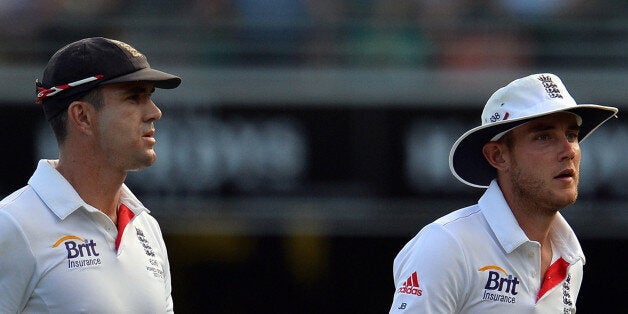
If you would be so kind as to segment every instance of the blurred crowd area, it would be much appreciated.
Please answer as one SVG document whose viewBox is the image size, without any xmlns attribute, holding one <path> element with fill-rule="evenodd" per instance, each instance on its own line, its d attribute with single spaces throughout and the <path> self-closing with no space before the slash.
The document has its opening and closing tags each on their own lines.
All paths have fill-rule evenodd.
<svg viewBox="0 0 628 314">
<path fill-rule="evenodd" d="M 606 68 L 627 65 L 628 2 L 611 0 L 588 1 L 584 0 L 290 0 L 188 0 L 180 1 L 158 0 L 0 0 L 0 64 L 45 62 L 58 47 L 72 40 L 95 35 L 118 38 L 139 48 L 159 46 L 149 53 L 153 62 L 181 65 L 206 65 L 287 66 L 463 68 L 526 68 L 549 65 Z"/>
</svg>

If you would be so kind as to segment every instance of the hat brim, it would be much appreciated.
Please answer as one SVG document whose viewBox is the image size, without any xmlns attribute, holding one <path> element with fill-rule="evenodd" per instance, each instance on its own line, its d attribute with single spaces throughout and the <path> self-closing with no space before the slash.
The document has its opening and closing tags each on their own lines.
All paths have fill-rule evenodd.
<svg viewBox="0 0 628 314">
<path fill-rule="evenodd" d="M 174 75 L 150 68 L 144 68 L 137 71 L 124 75 L 116 77 L 110 80 L 104 81 L 97 85 L 100 85 L 116 83 L 131 82 L 146 81 L 153 82 L 155 87 L 165 89 L 171 89 L 175 88 L 179 86 L 181 82 L 180 78 Z"/>
<path fill-rule="evenodd" d="M 497 177 L 496 169 L 491 166 L 486 160 L 482 152 L 483 146 L 490 141 L 496 135 L 516 127 L 536 118 L 559 112 L 570 112 L 576 114 L 582 118 L 582 122 L 579 133 L 579 142 L 582 142 L 590 134 L 602 124 L 617 114 L 618 108 L 589 104 L 585 104 L 542 113 L 535 115 L 483 125 L 472 129 L 463 134 L 454 144 L 450 152 L 449 161 L 450 170 L 457 179 L 466 184 L 474 187 L 483 188 L 487 188 L 492 180 Z"/>
</svg>

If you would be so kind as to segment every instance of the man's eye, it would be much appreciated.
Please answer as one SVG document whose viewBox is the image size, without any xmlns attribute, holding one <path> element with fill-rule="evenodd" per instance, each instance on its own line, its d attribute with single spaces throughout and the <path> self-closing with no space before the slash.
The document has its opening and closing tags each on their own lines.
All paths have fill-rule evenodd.
<svg viewBox="0 0 628 314">
<path fill-rule="evenodd" d="M 570 140 L 578 140 L 578 133 L 569 133 L 568 135 L 567 133 L 567 138 Z"/>
</svg>

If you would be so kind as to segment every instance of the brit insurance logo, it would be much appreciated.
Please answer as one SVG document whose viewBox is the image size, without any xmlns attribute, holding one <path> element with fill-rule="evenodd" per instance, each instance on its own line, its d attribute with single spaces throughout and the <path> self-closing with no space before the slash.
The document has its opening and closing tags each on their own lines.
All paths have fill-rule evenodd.
<svg viewBox="0 0 628 314">
<path fill-rule="evenodd" d="M 518 293 L 517 289 L 520 282 L 517 277 L 510 274 L 500 266 L 492 265 L 485 265 L 477 270 L 486 274 L 486 282 L 484 286 L 484 293 L 482 299 L 484 301 L 492 301 L 504 303 L 509 303 L 513 304 L 516 303 L 516 296 Z"/>
<path fill-rule="evenodd" d="M 91 239 L 87 239 L 74 235 L 68 235 L 60 238 L 53 244 L 53 248 L 61 247 L 65 249 L 67 254 L 67 265 L 68 269 L 73 269 L 97 266 L 101 264 L 101 260 L 97 251 L 97 244 Z"/>
</svg>

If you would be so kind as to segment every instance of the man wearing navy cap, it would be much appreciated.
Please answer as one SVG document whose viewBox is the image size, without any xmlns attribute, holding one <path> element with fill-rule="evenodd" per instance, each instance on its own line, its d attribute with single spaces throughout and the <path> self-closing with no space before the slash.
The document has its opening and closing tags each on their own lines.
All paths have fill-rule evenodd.
<svg viewBox="0 0 628 314">
<path fill-rule="evenodd" d="M 463 134 L 453 145 L 449 161 L 452 172 L 457 179 L 470 186 L 487 189 L 477 204 L 453 212 L 424 227 L 399 253 L 394 261 L 395 294 L 390 313 L 574 313 L 585 261 L 578 239 L 559 211 L 563 208 L 575 202 L 578 194 L 579 168 L 581 155 L 580 144 L 593 131 L 617 113 L 617 108 L 576 103 L 558 77 L 545 72 L 521 78 L 496 91 L 488 101 L 482 113 L 482 124 Z"/>
<path fill-rule="evenodd" d="M 155 161 L 155 123 L 163 114 L 150 98 L 156 88 L 173 89 L 181 83 L 180 77 L 150 68 L 145 56 L 126 43 L 101 37 L 79 40 L 58 50 L 47 63 L 42 81 L 36 80 L 37 102 L 42 106 L 46 119 L 50 122 L 59 147 L 59 160 L 41 160 L 27 185 L 0 201 L 0 313 L 43 313 L 103 312 L 116 313 L 162 313 L 173 312 L 170 271 L 167 253 L 158 223 L 124 183 L 127 173 L 152 165 Z"/>
</svg>

